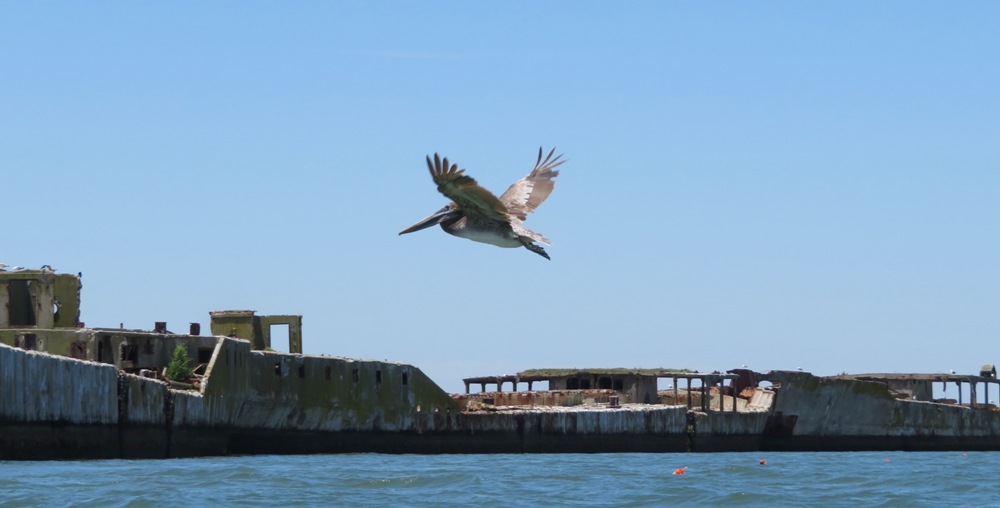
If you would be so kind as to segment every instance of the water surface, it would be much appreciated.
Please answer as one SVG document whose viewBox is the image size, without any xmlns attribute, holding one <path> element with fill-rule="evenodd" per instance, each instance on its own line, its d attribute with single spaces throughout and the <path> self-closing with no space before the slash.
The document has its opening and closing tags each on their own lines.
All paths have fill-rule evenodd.
<svg viewBox="0 0 1000 508">
<path fill-rule="evenodd" d="M 292 456 L 251 456 L 190 459 L 38 462 L 0 462 L 0 506 L 166 507 L 171 506 L 428 506 L 464 505 L 544 506 L 929 506 L 1000 506 L 1000 452 L 875 452 L 777 453 L 461 455 L 389 455 L 367 454 Z M 683 476 L 673 473 L 685 467 Z"/>
</svg>

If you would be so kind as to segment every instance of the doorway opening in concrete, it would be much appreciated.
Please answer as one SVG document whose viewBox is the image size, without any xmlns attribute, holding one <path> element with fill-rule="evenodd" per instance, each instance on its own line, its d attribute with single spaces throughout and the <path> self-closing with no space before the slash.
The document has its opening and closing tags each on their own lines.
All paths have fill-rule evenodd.
<svg viewBox="0 0 1000 508">
<path fill-rule="evenodd" d="M 8 289 L 8 299 L 9 325 L 13 327 L 20 326 L 36 326 L 36 318 L 32 301 L 30 288 L 32 280 L 9 280 Z"/>
<path fill-rule="evenodd" d="M 269 326 L 270 344 L 270 348 L 275 351 L 288 352 L 289 338 L 289 324 L 273 324 Z"/>
</svg>

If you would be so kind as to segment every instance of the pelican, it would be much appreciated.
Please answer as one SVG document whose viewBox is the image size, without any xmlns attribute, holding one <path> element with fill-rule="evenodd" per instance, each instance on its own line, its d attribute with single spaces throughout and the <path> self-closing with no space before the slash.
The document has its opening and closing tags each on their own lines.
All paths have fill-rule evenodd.
<svg viewBox="0 0 1000 508">
<path fill-rule="evenodd" d="M 523 247 L 550 260 L 544 248 L 534 242 L 552 245 L 547 238 L 522 226 L 528 214 L 533 212 L 551 193 L 554 187 L 554 179 L 560 172 L 552 170 L 564 163 L 561 155 L 553 157 L 555 148 L 543 159 L 543 151 L 540 147 L 535 167 L 528 175 L 515 182 L 498 198 L 482 187 L 455 164 L 450 164 L 447 158 L 441 159 L 435 152 L 433 160 L 427 155 L 427 162 L 432 178 L 440 192 L 452 201 L 432 215 L 401 231 L 399 235 L 415 232 L 438 224 L 446 233 L 479 242 L 507 248 Z"/>
</svg>

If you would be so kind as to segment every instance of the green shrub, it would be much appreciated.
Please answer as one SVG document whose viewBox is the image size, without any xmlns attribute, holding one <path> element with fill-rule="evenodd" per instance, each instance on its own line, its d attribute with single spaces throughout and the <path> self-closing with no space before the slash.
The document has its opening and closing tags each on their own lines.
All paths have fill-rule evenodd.
<svg viewBox="0 0 1000 508">
<path fill-rule="evenodd" d="M 185 382 L 191 375 L 194 369 L 189 366 L 190 360 L 187 354 L 186 347 L 182 344 L 178 344 L 174 349 L 172 358 L 167 367 L 166 372 L 166 377 L 171 380 L 179 382 Z"/>
</svg>

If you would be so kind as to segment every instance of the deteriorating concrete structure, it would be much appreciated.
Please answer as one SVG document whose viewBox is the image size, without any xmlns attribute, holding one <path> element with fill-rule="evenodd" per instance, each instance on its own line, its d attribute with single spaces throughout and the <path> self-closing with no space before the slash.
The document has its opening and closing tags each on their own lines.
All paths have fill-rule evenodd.
<svg viewBox="0 0 1000 508">
<path fill-rule="evenodd" d="M 302 315 L 276 315 L 258 316 L 251 310 L 210 311 L 212 334 L 234 338 L 240 338 L 250 341 L 255 350 L 272 350 L 271 335 L 271 327 L 278 325 L 288 325 L 288 353 L 302 354 Z"/>
<path fill-rule="evenodd" d="M 703 410 L 708 409 L 709 392 L 724 385 L 726 381 L 730 382 L 730 392 L 739 393 L 741 375 L 734 373 L 700 373 L 696 371 L 667 369 L 592 368 L 588 369 L 535 369 L 523 371 L 513 375 L 471 377 L 463 379 L 466 393 L 470 394 L 470 385 L 479 384 L 483 393 L 490 384 L 495 385 L 498 393 L 502 393 L 504 385 L 509 382 L 515 392 L 521 383 L 525 383 L 530 393 L 535 382 L 547 382 L 549 392 L 601 390 L 617 394 L 621 402 L 651 404 L 656 403 L 662 399 L 658 386 L 659 379 L 671 379 L 672 399 L 679 402 L 680 380 L 686 381 L 688 387 L 685 391 L 687 408 L 693 408 L 692 381 L 698 381 L 699 392 L 696 396 Z M 736 410 L 736 399 L 731 397 L 731 409 Z M 719 404 L 725 399 L 720 397 Z"/>
<path fill-rule="evenodd" d="M 2 325 L 0 329 L 0 459 L 131 457 L 156 457 L 255 452 L 366 451 L 393 446 L 393 441 L 375 442 L 373 432 L 411 433 L 433 431 L 458 412 L 457 403 L 419 370 L 409 364 L 270 352 L 268 327 L 278 323 L 289 324 L 290 349 L 301 351 L 301 316 L 256 316 L 250 311 L 212 313 L 212 328 L 236 337 L 169 333 L 165 323 L 157 323 L 153 331 L 82 327 L 78 321 L 80 277 L 39 271 L 0 272 L 0 292 L 4 292 Z M 191 363 L 199 366 L 193 384 L 168 381 L 161 375 L 177 345 L 185 345 Z"/>
<path fill-rule="evenodd" d="M 537 369 L 509 375 L 466 378 L 466 394 L 449 395 L 417 368 L 409 364 L 302 354 L 302 317 L 297 315 L 259 315 L 249 309 L 211 312 L 211 335 L 201 335 L 197 322 L 184 334 L 169 333 L 165 322 L 156 323 L 152 331 L 84 327 L 79 319 L 81 278 L 47 269 L 0 273 L 0 459 L 163 457 L 227 454 L 369 452 L 404 453 L 653 452 L 754 450 L 961 449 L 1000 450 L 1000 413 L 986 395 L 991 384 L 998 384 L 995 367 L 988 363 L 975 375 L 941 374 L 868 374 L 819 377 L 803 372 L 775 371 L 760 373 L 744 369 L 707 373 L 668 369 Z M 182 344 L 196 373 L 184 382 L 164 379 L 164 368 Z M 271 350 L 271 327 L 289 326 L 289 354 Z M 932 398 L 934 383 L 958 387 L 957 400 Z M 480 384 L 482 393 L 468 394 L 471 384 Z M 671 380 L 666 390 L 658 390 L 658 380 Z M 548 390 L 532 390 L 539 381 L 548 383 Z"/>
<path fill-rule="evenodd" d="M 818 377 L 808 373 L 787 371 L 773 371 L 761 376 L 774 384 L 775 397 L 762 443 L 769 449 L 788 450 L 925 450 L 970 449 L 1000 450 L 1000 412 L 993 404 L 973 402 L 960 404 L 950 400 L 931 400 L 926 385 L 939 380 L 948 383 L 983 382 L 985 378 L 944 374 L 873 374 Z"/>
<path fill-rule="evenodd" d="M 0 328 L 32 327 L 47 328 L 75 328 L 79 324 L 81 277 L 68 274 L 57 274 L 50 268 L 44 267 L 39 270 L 0 271 Z"/>
</svg>

